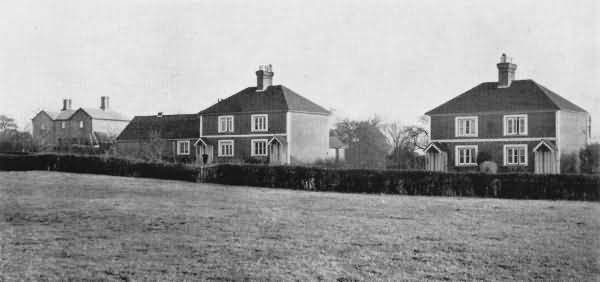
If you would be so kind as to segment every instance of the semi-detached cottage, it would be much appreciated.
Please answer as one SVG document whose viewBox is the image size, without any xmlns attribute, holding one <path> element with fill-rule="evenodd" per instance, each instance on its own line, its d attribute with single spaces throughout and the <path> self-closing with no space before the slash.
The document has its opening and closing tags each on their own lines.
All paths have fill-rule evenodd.
<svg viewBox="0 0 600 282">
<path fill-rule="evenodd" d="M 539 173 L 560 173 L 561 160 L 565 155 L 576 153 L 590 141 L 591 120 L 588 112 L 533 80 L 515 80 L 516 65 L 503 54 L 498 65 L 498 82 L 484 82 L 426 113 L 430 117 L 431 133 L 431 142 L 426 149 L 427 169 L 438 171 L 472 170 L 477 168 L 477 155 L 486 152 L 502 171 L 527 171 Z"/>
<path fill-rule="evenodd" d="M 209 157 L 207 162 L 244 162 L 252 159 L 277 164 L 307 163 L 326 158 L 329 148 L 329 135 L 328 124 L 330 112 L 313 102 L 282 85 L 272 85 L 274 74 L 270 65 L 260 67 L 256 73 L 257 79 L 257 87 L 249 87 L 215 104 L 200 112 L 200 137 L 194 144 L 198 149 L 198 158 L 205 154 Z"/>
<path fill-rule="evenodd" d="M 257 86 L 249 87 L 215 104 L 196 114 L 176 115 L 136 116 L 117 139 L 117 148 L 121 153 L 132 152 L 137 154 L 156 151 L 161 158 L 181 162 L 218 163 L 266 162 L 274 164 L 308 163 L 328 157 L 329 145 L 329 132 L 328 127 L 329 111 L 282 85 L 272 85 L 273 75 L 272 66 L 260 66 L 257 72 Z M 150 148 L 158 146 L 162 148 Z"/>
</svg>

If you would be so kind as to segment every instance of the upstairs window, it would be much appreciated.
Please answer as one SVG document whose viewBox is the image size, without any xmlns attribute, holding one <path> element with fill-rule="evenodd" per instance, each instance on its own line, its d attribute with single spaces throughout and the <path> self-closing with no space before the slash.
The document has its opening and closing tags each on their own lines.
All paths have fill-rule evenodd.
<svg viewBox="0 0 600 282">
<path fill-rule="evenodd" d="M 519 144 L 517 145 L 504 145 L 504 165 L 527 165 L 528 160 L 527 157 L 527 144 Z"/>
<path fill-rule="evenodd" d="M 230 157 L 234 156 L 234 144 L 233 140 L 219 140 L 218 143 L 218 156 L 221 157 Z"/>
<path fill-rule="evenodd" d="M 180 155 L 189 155 L 190 153 L 190 141 L 177 141 L 177 154 Z"/>
<path fill-rule="evenodd" d="M 79 127 L 82 128 L 84 127 L 84 122 L 82 121 L 79 122 Z"/>
<path fill-rule="evenodd" d="M 504 135 L 527 135 L 527 115 L 505 115 L 504 118 Z"/>
<path fill-rule="evenodd" d="M 67 122 L 63 121 L 61 123 L 61 128 L 64 129 L 66 128 L 66 123 Z"/>
<path fill-rule="evenodd" d="M 46 125 L 42 123 L 41 126 L 41 130 L 46 130 Z"/>
<path fill-rule="evenodd" d="M 455 162 L 456 166 L 470 166 L 477 165 L 476 161 L 476 157 L 478 152 L 478 146 L 476 145 L 461 145 L 455 147 Z"/>
<path fill-rule="evenodd" d="M 478 135 L 478 119 L 475 115 L 471 117 L 456 117 L 455 120 L 455 133 L 456 137 L 477 137 Z"/>
<path fill-rule="evenodd" d="M 261 139 L 257 140 L 252 140 L 251 143 L 251 156 L 267 156 L 267 144 L 268 140 L 266 139 Z"/>
<path fill-rule="evenodd" d="M 251 131 L 254 132 L 261 132 L 268 131 L 268 115 L 266 114 L 259 114 L 255 115 L 251 115 Z"/>
<path fill-rule="evenodd" d="M 232 116 L 219 116 L 218 119 L 218 133 L 234 132 L 234 117 Z"/>
</svg>

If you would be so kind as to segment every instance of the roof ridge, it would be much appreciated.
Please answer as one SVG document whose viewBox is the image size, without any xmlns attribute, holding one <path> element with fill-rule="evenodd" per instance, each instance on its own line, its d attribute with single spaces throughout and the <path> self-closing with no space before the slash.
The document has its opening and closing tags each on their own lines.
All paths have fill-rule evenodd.
<svg viewBox="0 0 600 282">
<path fill-rule="evenodd" d="M 286 92 L 290 90 L 286 87 L 282 85 L 275 85 L 281 89 L 283 96 L 282 94 L 285 103 L 286 111 L 290 111 L 290 108 L 288 98 L 286 94 Z"/>
</svg>

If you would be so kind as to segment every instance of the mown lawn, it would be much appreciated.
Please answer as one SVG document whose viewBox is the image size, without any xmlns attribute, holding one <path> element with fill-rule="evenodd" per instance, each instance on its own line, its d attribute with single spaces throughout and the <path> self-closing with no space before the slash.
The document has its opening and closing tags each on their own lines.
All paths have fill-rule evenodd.
<svg viewBox="0 0 600 282">
<path fill-rule="evenodd" d="M 521 280 L 560 281 L 597 281 L 600 276 L 600 204 L 587 202 L 509 200 L 460 198 L 390 196 L 326 193 L 200 184 L 170 181 L 50 172 L 0 172 L 0 281 L 245 281 L 308 281 L 382 281 L 465 280 L 498 281 Z"/>
</svg>

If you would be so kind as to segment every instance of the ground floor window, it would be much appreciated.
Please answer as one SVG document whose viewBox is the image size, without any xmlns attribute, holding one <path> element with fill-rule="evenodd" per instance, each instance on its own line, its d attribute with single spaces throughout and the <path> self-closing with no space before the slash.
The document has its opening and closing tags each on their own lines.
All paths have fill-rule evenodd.
<svg viewBox="0 0 600 282">
<path fill-rule="evenodd" d="M 476 165 L 476 158 L 478 149 L 478 145 L 461 145 L 455 147 L 455 162 L 457 166 L 467 166 Z"/>
<path fill-rule="evenodd" d="M 223 157 L 230 157 L 234 156 L 234 141 L 232 140 L 219 140 L 218 143 L 219 150 L 218 151 L 218 156 Z"/>
<path fill-rule="evenodd" d="M 190 141 L 177 141 L 177 154 L 180 155 L 189 155 L 190 153 Z"/>
<path fill-rule="evenodd" d="M 527 144 L 519 144 L 517 145 L 504 145 L 504 165 L 527 165 Z"/>
<path fill-rule="evenodd" d="M 266 139 L 260 139 L 256 140 L 256 139 L 251 141 L 251 155 L 254 156 L 267 156 L 267 144 L 268 140 Z"/>
</svg>

